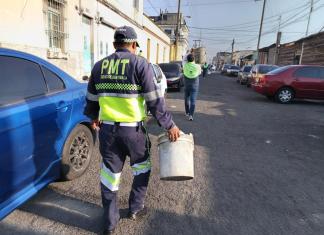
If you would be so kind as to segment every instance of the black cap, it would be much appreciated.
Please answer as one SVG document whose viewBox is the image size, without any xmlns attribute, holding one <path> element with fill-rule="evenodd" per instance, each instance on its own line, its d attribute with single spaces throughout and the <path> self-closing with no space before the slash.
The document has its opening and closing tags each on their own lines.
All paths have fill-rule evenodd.
<svg viewBox="0 0 324 235">
<path fill-rule="evenodd" d="M 115 32 L 114 37 L 114 42 L 120 42 L 129 43 L 136 42 L 137 47 L 139 47 L 139 45 L 137 41 L 137 35 L 135 31 L 132 27 L 126 26 L 121 26 L 123 27 L 118 27 Z"/>
<path fill-rule="evenodd" d="M 194 61 L 194 57 L 193 54 L 189 54 L 188 56 L 187 54 L 187 59 L 189 62 L 193 62 Z"/>
</svg>

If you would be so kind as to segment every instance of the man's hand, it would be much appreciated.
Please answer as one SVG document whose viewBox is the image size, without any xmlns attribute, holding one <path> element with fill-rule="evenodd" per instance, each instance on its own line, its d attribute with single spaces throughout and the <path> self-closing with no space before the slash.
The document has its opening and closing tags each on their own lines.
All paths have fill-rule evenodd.
<svg viewBox="0 0 324 235">
<path fill-rule="evenodd" d="M 92 120 L 91 124 L 91 128 L 95 130 L 99 130 L 100 129 L 100 125 L 101 123 L 97 118 L 96 120 Z"/>
<path fill-rule="evenodd" d="M 169 139 L 171 142 L 175 142 L 180 136 L 180 131 L 179 129 L 176 125 L 174 126 L 170 129 L 168 131 L 168 135 Z"/>
</svg>

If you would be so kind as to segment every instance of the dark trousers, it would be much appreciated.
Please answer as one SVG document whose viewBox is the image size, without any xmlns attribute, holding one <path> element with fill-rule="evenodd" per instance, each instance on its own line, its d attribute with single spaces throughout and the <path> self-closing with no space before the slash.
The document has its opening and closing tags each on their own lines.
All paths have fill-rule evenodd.
<svg viewBox="0 0 324 235">
<path fill-rule="evenodd" d="M 207 74 L 207 69 L 203 69 L 203 78 L 205 78 Z"/>
<path fill-rule="evenodd" d="M 185 113 L 193 116 L 194 115 L 196 98 L 197 98 L 199 87 L 199 78 L 193 79 L 191 79 L 185 78 L 185 93 L 184 91 L 185 97 Z"/>
<path fill-rule="evenodd" d="M 104 217 L 106 224 L 106 228 L 110 230 L 116 227 L 117 224 L 120 217 L 117 205 L 117 193 L 121 174 L 126 157 L 129 156 L 134 178 L 129 198 L 129 210 L 132 212 L 136 212 L 140 210 L 144 207 L 144 201 L 147 189 L 151 169 L 150 154 L 150 143 L 147 132 L 143 126 L 135 127 L 127 127 L 103 124 L 100 129 L 99 136 L 100 146 L 100 150 L 103 160 L 100 173 L 101 183 L 102 202 L 104 209 Z"/>
</svg>

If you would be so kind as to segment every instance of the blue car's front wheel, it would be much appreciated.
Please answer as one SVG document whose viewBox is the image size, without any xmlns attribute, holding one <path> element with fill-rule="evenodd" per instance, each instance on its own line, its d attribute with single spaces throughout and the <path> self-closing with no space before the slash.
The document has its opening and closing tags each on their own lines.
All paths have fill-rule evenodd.
<svg viewBox="0 0 324 235">
<path fill-rule="evenodd" d="M 63 151 L 62 160 L 62 177 L 67 180 L 71 180 L 76 178 L 82 175 L 86 170 L 90 163 L 91 157 L 93 150 L 94 146 L 94 142 L 92 133 L 88 127 L 80 124 L 80 125 L 76 126 L 70 134 L 65 143 Z"/>
</svg>

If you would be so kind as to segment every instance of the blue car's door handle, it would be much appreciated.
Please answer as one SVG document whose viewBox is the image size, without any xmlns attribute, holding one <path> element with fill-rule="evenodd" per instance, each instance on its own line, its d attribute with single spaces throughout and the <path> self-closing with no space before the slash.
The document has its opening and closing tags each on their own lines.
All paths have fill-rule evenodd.
<svg viewBox="0 0 324 235">
<path fill-rule="evenodd" d="M 56 110 L 58 110 L 62 112 L 66 112 L 68 109 L 68 104 L 66 102 L 62 101 L 61 100 L 58 104 L 58 107 L 57 105 Z"/>
</svg>

